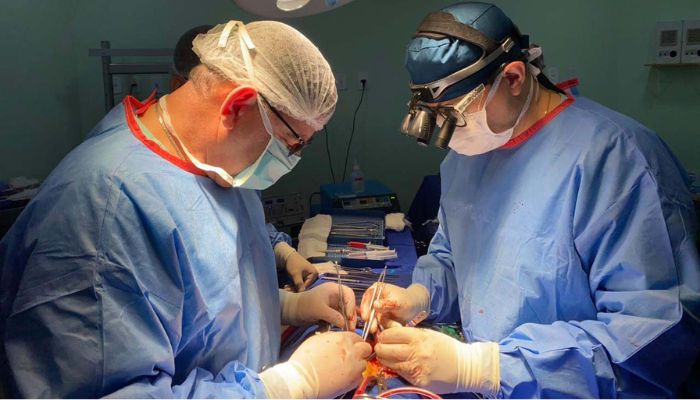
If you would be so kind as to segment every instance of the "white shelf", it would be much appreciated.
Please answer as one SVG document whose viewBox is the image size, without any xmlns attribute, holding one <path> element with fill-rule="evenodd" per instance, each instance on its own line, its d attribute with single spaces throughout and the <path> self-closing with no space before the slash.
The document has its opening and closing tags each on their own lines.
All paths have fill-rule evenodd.
<svg viewBox="0 0 700 400">
<path fill-rule="evenodd" d="M 668 67 L 700 67 L 700 63 L 684 63 L 666 64 L 650 63 L 646 63 L 648 64 L 644 64 L 644 66 L 651 67 L 659 67 L 663 68 Z"/>
</svg>

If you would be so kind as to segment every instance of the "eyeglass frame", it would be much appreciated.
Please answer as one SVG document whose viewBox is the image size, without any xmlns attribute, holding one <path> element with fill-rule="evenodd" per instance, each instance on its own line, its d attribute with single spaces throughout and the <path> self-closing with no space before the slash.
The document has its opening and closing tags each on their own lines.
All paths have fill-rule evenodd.
<svg viewBox="0 0 700 400">
<path fill-rule="evenodd" d="M 297 141 L 297 143 L 291 146 L 290 146 L 285 143 L 285 145 L 289 151 L 288 156 L 295 155 L 299 155 L 303 149 L 307 147 L 312 142 L 312 138 L 308 140 L 303 139 L 283 117 L 280 112 L 275 109 L 269 102 L 265 97 L 258 93 L 260 97 L 267 106 L 277 117 L 288 129 Z"/>
</svg>

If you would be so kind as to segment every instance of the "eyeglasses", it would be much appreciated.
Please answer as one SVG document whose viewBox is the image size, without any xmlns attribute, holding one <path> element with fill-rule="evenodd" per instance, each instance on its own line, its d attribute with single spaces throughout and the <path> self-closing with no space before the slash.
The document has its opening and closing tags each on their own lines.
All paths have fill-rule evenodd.
<svg viewBox="0 0 700 400">
<path fill-rule="evenodd" d="M 295 144 L 291 145 L 285 144 L 289 152 L 288 156 L 295 155 L 299 155 L 303 149 L 309 145 L 312 141 L 312 139 L 304 140 L 292 127 L 282 116 L 276 109 L 272 107 L 265 97 L 259 94 L 261 99 L 263 100 L 268 107 L 277 117 L 288 129 L 297 141 Z"/>
</svg>

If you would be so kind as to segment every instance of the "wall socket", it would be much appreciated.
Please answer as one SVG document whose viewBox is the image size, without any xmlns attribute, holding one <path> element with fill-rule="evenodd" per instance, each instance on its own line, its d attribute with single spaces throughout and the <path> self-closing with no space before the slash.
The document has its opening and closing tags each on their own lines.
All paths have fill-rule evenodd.
<svg viewBox="0 0 700 400">
<path fill-rule="evenodd" d="M 358 72 L 357 85 L 358 90 L 362 90 L 363 89 L 362 80 L 365 80 L 364 90 L 368 89 L 369 81 L 368 77 L 368 73 L 364 71 L 360 71 L 362 72 Z"/>
</svg>

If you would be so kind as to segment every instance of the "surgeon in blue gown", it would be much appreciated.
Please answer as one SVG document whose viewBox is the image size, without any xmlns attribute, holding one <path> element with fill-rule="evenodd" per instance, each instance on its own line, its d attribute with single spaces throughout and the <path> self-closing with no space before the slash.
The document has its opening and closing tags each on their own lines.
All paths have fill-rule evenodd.
<svg viewBox="0 0 700 400">
<path fill-rule="evenodd" d="M 318 272 L 315 266 L 296 252 L 292 246 L 292 238 L 284 232 L 278 231 L 274 225 L 267 223 L 266 227 L 275 253 L 278 275 L 287 275 L 291 282 L 288 288 L 297 291 L 303 291 L 313 283 L 318 278 Z M 170 88 L 173 92 L 188 81 L 192 70 L 201 63 L 199 58 L 192 48 L 192 42 L 196 36 L 212 29 L 214 25 L 199 25 L 188 30 L 181 35 L 174 48 L 170 80 Z M 91 134 L 97 134 L 102 131 L 94 128 Z"/>
<path fill-rule="evenodd" d="M 700 267 L 695 241 L 697 226 L 685 171 L 657 134 L 625 116 L 585 98 L 564 96 L 530 63 L 541 51 L 529 46 L 508 17 L 494 5 L 466 1 L 427 16 L 407 49 L 406 63 L 417 104 L 437 113 L 438 125 L 452 114 L 467 121 L 456 128 L 441 166 L 440 226 L 426 255 L 418 260 L 410 288 L 386 287 L 377 306 L 384 329 L 375 348 L 378 359 L 413 383 L 441 393 L 474 392 L 496 397 L 673 397 L 686 393 L 686 383 L 697 382 L 691 371 L 700 346 Z M 467 344 L 432 331 L 401 326 L 425 317 L 434 322 L 461 321 Z M 363 319 L 368 315 L 372 288 L 365 293 L 361 311 Z M 446 83 L 442 79 L 477 64 L 458 79 Z"/>
<path fill-rule="evenodd" d="M 199 397 L 282 397 L 291 398 L 332 397 L 357 385 L 371 349 L 353 332 L 319 334 L 304 342 L 286 363 L 277 363 L 281 324 L 304 326 L 321 320 L 343 326 L 338 285 L 326 284 L 302 293 L 278 292 L 273 251 L 258 193 L 293 168 L 305 143 L 332 116 L 337 98 L 333 74 L 319 50 L 300 33 L 287 25 L 266 21 L 247 25 L 232 20 L 196 37 L 193 45 L 203 64 L 194 69 L 192 79 L 170 95 L 140 103 L 129 96 L 101 121 L 92 136 L 69 154 L 51 174 L 0 244 L 0 329 L 3 361 L 7 363 L 12 395 L 24 397 Z M 347 317 L 355 326 L 353 291 L 343 287 Z"/>
<path fill-rule="evenodd" d="M 284 232 L 278 231 L 274 225 L 268 223 L 266 226 L 275 255 L 278 272 L 278 276 L 286 273 L 291 281 L 289 288 L 295 291 L 303 291 L 313 283 L 318 278 L 318 272 L 314 265 L 296 252 L 292 246 L 292 238 Z M 188 30 L 182 34 L 178 40 L 174 49 L 170 79 L 170 90 L 175 91 L 189 80 L 190 72 L 201 63 L 199 58 L 192 48 L 192 41 L 199 33 L 205 33 L 213 27 L 213 25 L 199 25 Z M 88 133 L 87 138 L 103 133 L 105 128 L 100 124 Z M 121 109 L 117 107 L 111 111 L 117 114 Z M 110 121 L 106 119 L 102 122 Z"/>
</svg>

